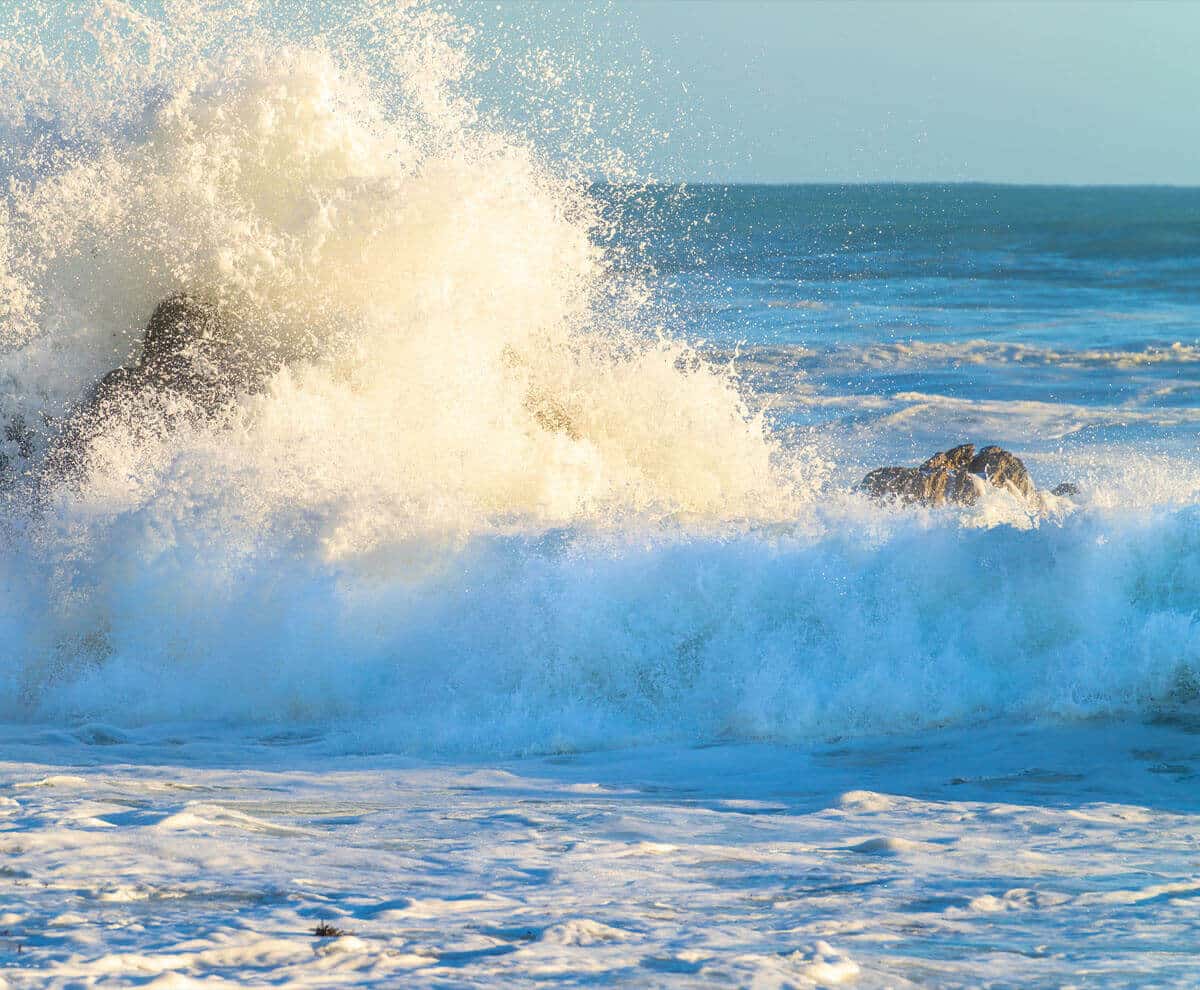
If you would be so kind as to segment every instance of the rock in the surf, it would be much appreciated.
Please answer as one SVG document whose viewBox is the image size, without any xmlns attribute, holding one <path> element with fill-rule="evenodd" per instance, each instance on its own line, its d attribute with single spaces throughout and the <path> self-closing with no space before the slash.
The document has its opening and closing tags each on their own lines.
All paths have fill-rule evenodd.
<svg viewBox="0 0 1200 990">
<path fill-rule="evenodd" d="M 134 395 L 145 397 L 187 396 L 205 411 L 212 411 L 233 395 L 246 380 L 244 362 L 234 354 L 227 331 L 214 306 L 189 295 L 179 293 L 164 300 L 154 309 L 143 335 L 141 351 L 137 363 L 130 367 L 119 367 L 107 373 L 93 388 L 76 415 L 89 416 L 111 412 L 113 407 Z"/>
<path fill-rule="evenodd" d="M 870 471 L 856 488 L 877 501 L 894 500 L 906 505 L 915 504 L 939 506 L 949 503 L 960 504 L 974 504 L 987 483 L 1027 498 L 1036 490 L 1022 461 L 1012 453 L 997 446 L 988 446 L 976 453 L 974 445 L 964 444 L 933 455 L 917 468 L 890 466 Z"/>
<path fill-rule="evenodd" d="M 884 467 L 873 471 L 866 475 L 859 485 L 860 490 L 876 500 L 896 499 L 905 504 L 917 504 L 940 505 L 946 501 L 946 492 L 952 477 L 949 471 L 943 468 L 925 471 L 920 468 Z"/>
<path fill-rule="evenodd" d="M 919 470 L 926 471 L 934 471 L 944 469 L 951 471 L 958 471 L 970 464 L 975 455 L 975 448 L 973 444 L 964 444 L 945 451 L 934 454 L 921 465 Z"/>
<path fill-rule="evenodd" d="M 136 418 L 154 409 L 165 410 L 172 400 L 183 399 L 186 414 L 210 417 L 239 395 L 261 382 L 270 364 L 254 360 L 239 350 L 229 328 L 215 306 L 195 296 L 181 293 L 168 297 L 155 307 L 143 335 L 141 352 L 135 365 L 115 368 L 100 379 L 74 413 L 65 422 L 47 457 L 51 473 L 60 475 L 77 465 L 83 452 L 113 415 Z"/>
<path fill-rule="evenodd" d="M 965 471 L 971 475 L 982 478 L 994 486 L 1008 490 L 1016 494 L 1027 497 L 1034 493 L 1035 487 L 1027 469 L 1019 457 L 997 446 L 986 446 L 976 454 L 966 466 Z"/>
<path fill-rule="evenodd" d="M 228 403 L 239 394 L 257 387 L 275 364 L 252 354 L 239 341 L 228 321 L 222 317 L 215 306 L 189 294 L 177 294 L 164 300 L 155 308 L 143 336 L 142 349 L 137 365 L 129 370 L 135 387 L 185 396 L 205 412 L 212 413 Z"/>
</svg>

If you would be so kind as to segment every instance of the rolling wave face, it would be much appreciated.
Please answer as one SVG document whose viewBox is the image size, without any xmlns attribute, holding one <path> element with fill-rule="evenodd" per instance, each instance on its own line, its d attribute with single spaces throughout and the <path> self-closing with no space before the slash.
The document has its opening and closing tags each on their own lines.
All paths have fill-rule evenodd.
<svg viewBox="0 0 1200 990">
<path fill-rule="evenodd" d="M 786 740 L 903 731 L 991 718 L 1085 717 L 1140 710 L 1194 697 L 1200 678 L 1200 634 L 1192 591 L 1200 577 L 1200 521 L 1192 508 L 1146 517 L 1125 511 L 1093 512 L 1025 531 L 1009 525 L 962 530 L 931 517 L 887 516 L 810 534 L 748 535 L 727 540 L 552 534 L 477 541 L 438 561 L 410 562 L 409 579 L 351 577 L 315 563 L 262 553 L 231 564 L 229 547 L 176 542 L 162 559 L 124 561 L 127 578 L 106 583 L 102 592 L 108 643 L 103 664 L 8 667 L 4 715 L 18 716 L 32 703 L 41 717 L 70 720 L 84 715 L 123 725 L 216 718 L 241 723 L 332 722 L 342 728 L 347 746 L 426 752 L 510 752 L 715 738 Z M 65 619 L 36 595 L 5 598 L 6 641 L 30 645 L 49 627 L 62 639 Z M 101 606 L 94 597 L 74 629 L 86 636 Z"/>
<path fill-rule="evenodd" d="M 110 2 L 87 24 L 96 53 L 43 53 L 46 38 L 73 37 L 63 26 L 13 35 L 3 73 L 19 83 L 3 108 L 12 186 L 0 213 L 1 412 L 33 432 L 29 458 L 11 442 L 0 632 L 7 649 L 0 682 L 0 713 L 11 720 L 101 718 L 127 725 L 179 720 L 336 722 L 352 744 L 446 751 L 549 749 L 667 738 L 770 737 L 908 729 L 968 718 L 1107 712 L 1187 694 L 1196 675 L 1198 628 L 1187 603 L 1200 575 L 1195 513 L 1172 505 L 1144 515 L 1095 501 L 1084 513 L 1049 499 L 1038 514 L 1000 493 L 963 512 L 899 514 L 872 508 L 824 483 L 830 469 L 822 443 L 787 444 L 748 403 L 729 373 L 648 323 L 648 287 L 605 252 L 598 209 L 583 180 L 591 163 L 553 160 L 482 119 L 470 94 L 462 29 L 434 7 L 384 15 L 365 5 L 345 31 L 272 33 L 267 20 L 190 18 L 181 4 L 160 20 Z M 212 421 L 164 414 L 150 424 L 115 415 L 91 445 L 80 475 L 28 486 L 63 417 L 102 374 L 137 357 L 140 330 L 158 300 L 182 290 L 208 298 L 249 352 L 279 363 L 272 380 Z M 21 66 L 56 66 L 34 78 Z"/>
</svg>

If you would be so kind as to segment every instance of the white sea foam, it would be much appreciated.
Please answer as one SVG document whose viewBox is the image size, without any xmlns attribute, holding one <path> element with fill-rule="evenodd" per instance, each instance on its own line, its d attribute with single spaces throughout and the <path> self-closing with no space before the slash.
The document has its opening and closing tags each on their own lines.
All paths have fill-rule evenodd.
<svg viewBox="0 0 1200 990">
<path fill-rule="evenodd" d="M 936 363 L 948 365 L 998 365 L 1055 366 L 1065 368 L 1110 367 L 1124 369 L 1148 365 L 1173 364 L 1193 364 L 1200 361 L 1200 347 L 1176 341 L 1169 344 L 1132 349 L 1104 348 L 1055 348 L 1021 343 L 975 339 L 964 341 L 914 341 L 835 348 L 829 356 L 830 362 L 844 368 L 862 367 L 884 369 L 920 366 Z M 800 359 L 817 357 L 817 352 L 801 347 L 796 355 Z M 779 348 L 786 354 L 789 348 Z"/>
</svg>

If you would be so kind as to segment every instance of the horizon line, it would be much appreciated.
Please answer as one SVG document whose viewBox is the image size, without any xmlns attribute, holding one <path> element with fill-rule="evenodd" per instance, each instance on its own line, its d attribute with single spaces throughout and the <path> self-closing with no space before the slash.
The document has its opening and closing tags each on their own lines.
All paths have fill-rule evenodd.
<svg viewBox="0 0 1200 990">
<path fill-rule="evenodd" d="M 976 187 L 1046 189 L 1123 189 L 1200 190 L 1200 183 L 1148 182 L 1077 182 L 978 180 L 940 180 L 932 179 L 910 180 L 900 179 L 804 180 L 698 180 L 649 178 L 643 182 L 594 180 L 595 184 L 708 187 L 748 186 L 759 187 L 824 187 L 869 186 Z"/>
</svg>

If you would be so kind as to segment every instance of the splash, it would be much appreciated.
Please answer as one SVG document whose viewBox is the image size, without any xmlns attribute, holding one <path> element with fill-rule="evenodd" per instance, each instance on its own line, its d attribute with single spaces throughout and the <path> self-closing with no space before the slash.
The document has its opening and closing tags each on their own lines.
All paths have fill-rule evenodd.
<svg viewBox="0 0 1200 990">
<path fill-rule="evenodd" d="M 282 506 L 323 519 L 321 542 L 331 557 L 436 529 L 468 534 L 507 520 L 541 526 L 646 512 L 667 516 L 761 515 L 787 495 L 763 423 L 747 413 L 733 384 L 645 325 L 638 307 L 645 288 L 614 270 L 596 244 L 599 218 L 574 162 L 549 162 L 531 146 L 479 123 L 474 106 L 458 89 L 464 72 L 453 23 L 423 7 L 352 24 L 387 33 L 393 82 L 380 93 L 362 64 L 329 42 L 281 40 L 247 24 L 218 50 L 197 41 L 204 18 L 155 21 L 110 2 L 89 28 L 99 53 L 83 79 L 63 79 L 53 114 L 64 142 L 100 117 L 105 125 L 78 149 L 46 154 L 35 141 L 26 165 L 39 178 L 15 186 L 4 215 L 6 374 L 19 406 L 7 411 L 50 430 L 98 377 L 135 357 L 142 327 L 158 300 L 180 291 L 208 297 L 239 331 L 246 349 L 279 359 L 279 372 L 262 394 L 247 397 L 219 428 L 140 442 L 117 428 L 95 446 L 88 483 L 71 497 L 85 504 L 100 489 L 110 501 L 131 475 L 158 503 L 179 487 L 172 472 L 207 474 L 206 487 L 278 515 Z M 143 79 L 117 70 L 127 63 L 144 64 Z"/>
</svg>

